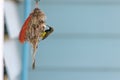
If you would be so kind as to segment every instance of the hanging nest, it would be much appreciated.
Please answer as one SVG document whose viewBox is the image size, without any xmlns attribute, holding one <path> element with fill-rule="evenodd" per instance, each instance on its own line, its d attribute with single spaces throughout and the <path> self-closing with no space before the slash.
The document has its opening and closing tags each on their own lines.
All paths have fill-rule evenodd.
<svg viewBox="0 0 120 80">
<path fill-rule="evenodd" d="M 27 41 L 32 45 L 33 49 L 33 56 L 32 54 L 33 62 L 33 70 L 35 67 L 35 59 L 36 51 L 38 47 L 38 44 L 40 40 L 44 40 L 47 36 L 53 32 L 53 28 L 49 26 L 46 26 L 46 25 L 45 21 L 46 17 L 44 13 L 45 12 L 43 12 L 37 7 L 36 7 L 26 20 L 25 23 L 24 23 L 22 28 L 20 32 L 19 39 L 20 42 L 23 43 L 26 41 Z M 45 28 L 48 27 L 49 27 L 49 29 Z"/>
</svg>

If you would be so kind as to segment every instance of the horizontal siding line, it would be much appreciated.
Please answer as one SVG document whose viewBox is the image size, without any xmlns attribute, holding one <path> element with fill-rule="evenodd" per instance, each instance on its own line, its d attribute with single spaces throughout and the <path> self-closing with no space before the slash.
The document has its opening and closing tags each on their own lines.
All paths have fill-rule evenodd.
<svg viewBox="0 0 120 80">
<path fill-rule="evenodd" d="M 43 72 L 45 71 L 50 72 L 50 71 L 55 72 L 120 72 L 120 68 L 116 68 L 104 67 L 100 67 L 96 68 L 92 67 L 80 67 L 76 68 L 72 67 L 74 68 L 70 67 L 36 67 L 34 71 L 38 71 Z M 29 68 L 29 71 L 33 71 L 32 68 Z"/>
<path fill-rule="evenodd" d="M 54 34 L 54 33 L 50 35 L 49 39 L 95 39 L 93 38 L 98 39 L 120 39 L 120 34 L 114 34 L 110 33 L 112 34 L 108 33 L 109 34 L 105 33 L 64 33 Z"/>
<path fill-rule="evenodd" d="M 120 1 L 117 2 L 117 1 L 112 2 L 106 1 L 107 2 L 103 1 L 99 1 L 101 2 L 97 1 L 99 2 L 95 1 L 88 2 L 82 1 L 45 1 L 40 4 L 42 5 L 46 5 L 44 4 L 51 5 L 120 5 Z"/>
</svg>

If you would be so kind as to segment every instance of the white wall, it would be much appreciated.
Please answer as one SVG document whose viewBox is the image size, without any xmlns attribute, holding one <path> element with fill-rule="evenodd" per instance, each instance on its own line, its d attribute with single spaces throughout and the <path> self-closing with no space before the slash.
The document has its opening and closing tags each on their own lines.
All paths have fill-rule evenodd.
<svg viewBox="0 0 120 80">
<path fill-rule="evenodd" d="M 4 29 L 3 31 L 4 26 L 3 28 L 4 25 L 3 14 L 3 8 L 4 10 L 3 5 L 3 0 L 0 0 L 0 80 L 3 80 L 3 40 L 4 38 L 3 37 L 4 33 L 3 35 Z"/>
</svg>

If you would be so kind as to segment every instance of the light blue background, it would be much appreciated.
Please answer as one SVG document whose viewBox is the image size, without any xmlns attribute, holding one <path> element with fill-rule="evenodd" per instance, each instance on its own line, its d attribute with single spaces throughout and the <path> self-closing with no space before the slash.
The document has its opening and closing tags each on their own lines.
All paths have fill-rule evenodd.
<svg viewBox="0 0 120 80">
<path fill-rule="evenodd" d="M 30 61 L 29 66 L 29 74 L 28 76 L 29 80 L 120 80 L 120 1 L 118 0 L 66 0 L 41 0 L 39 8 L 40 7 L 46 14 L 47 18 L 46 23 L 54 27 L 55 31 L 45 40 L 40 42 L 38 50 L 36 57 L 36 69 L 34 70 L 31 69 L 31 56 L 30 54 L 29 61 Z M 31 5 L 32 5 L 32 9 L 34 9 L 34 0 Z"/>
</svg>

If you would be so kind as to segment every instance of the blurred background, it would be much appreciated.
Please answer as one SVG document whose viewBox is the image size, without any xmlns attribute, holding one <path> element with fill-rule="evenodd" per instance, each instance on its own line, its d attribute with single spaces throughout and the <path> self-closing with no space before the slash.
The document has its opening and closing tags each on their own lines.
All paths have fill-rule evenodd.
<svg viewBox="0 0 120 80">
<path fill-rule="evenodd" d="M 54 27 L 54 32 L 45 40 L 40 42 L 37 53 L 36 58 L 36 69 L 32 71 L 31 63 L 32 65 L 31 54 L 31 49 L 29 49 L 28 57 L 28 58 L 23 59 L 23 56 L 26 49 L 23 50 L 23 45 L 19 43 L 18 38 L 19 32 L 25 19 L 24 18 L 25 14 L 24 13 L 24 6 L 25 8 L 24 0 L 5 0 L 5 27 L 4 25 L 5 31 L 5 40 L 4 45 L 5 43 L 4 53 L 5 67 L 9 80 L 23 80 L 21 76 L 23 72 L 22 71 L 23 60 L 28 59 L 27 62 L 27 70 L 26 76 L 28 80 L 120 80 L 120 1 L 118 0 L 41 0 L 39 4 L 39 8 L 43 11 L 44 11 L 47 17 L 46 23 Z M 30 13 L 35 8 L 35 4 L 34 0 L 30 0 Z M 27 46 L 28 47 L 31 45 Z"/>
</svg>

